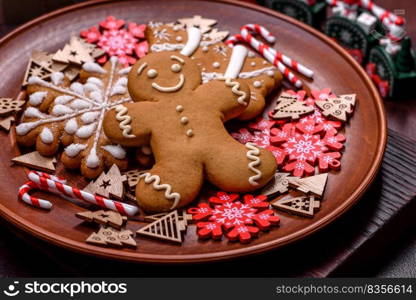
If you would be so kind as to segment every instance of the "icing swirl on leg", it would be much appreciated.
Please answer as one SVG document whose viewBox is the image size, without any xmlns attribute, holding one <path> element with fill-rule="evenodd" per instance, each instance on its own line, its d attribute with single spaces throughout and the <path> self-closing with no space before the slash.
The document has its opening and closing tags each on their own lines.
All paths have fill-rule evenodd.
<svg viewBox="0 0 416 300">
<path fill-rule="evenodd" d="M 127 138 L 132 138 L 137 137 L 134 135 L 129 133 L 132 131 L 130 124 L 131 122 L 131 117 L 127 114 L 128 112 L 128 108 L 123 105 L 119 105 L 115 107 L 116 113 L 117 111 L 116 118 L 119 122 L 119 126 L 122 131 L 123 136 Z"/>
<path fill-rule="evenodd" d="M 249 142 L 245 144 L 245 147 L 250 150 L 247 153 L 247 158 L 251 160 L 253 160 L 248 164 L 248 168 L 257 175 L 250 176 L 248 180 L 251 185 L 258 185 L 258 184 L 257 180 L 261 178 L 262 174 L 260 170 L 256 168 L 260 165 L 261 161 L 259 157 L 260 151 L 257 147 L 257 145 Z"/>
<path fill-rule="evenodd" d="M 167 184 L 160 184 L 160 177 L 157 175 L 152 175 L 148 172 L 141 174 L 138 179 L 144 178 L 144 183 L 149 184 L 153 182 L 153 185 L 152 185 L 154 189 L 159 191 L 161 190 L 165 190 L 165 198 L 169 200 L 175 199 L 174 200 L 174 202 L 170 209 L 175 209 L 179 203 L 181 197 L 179 193 L 173 192 L 172 194 L 172 189 L 171 185 Z"/>
</svg>

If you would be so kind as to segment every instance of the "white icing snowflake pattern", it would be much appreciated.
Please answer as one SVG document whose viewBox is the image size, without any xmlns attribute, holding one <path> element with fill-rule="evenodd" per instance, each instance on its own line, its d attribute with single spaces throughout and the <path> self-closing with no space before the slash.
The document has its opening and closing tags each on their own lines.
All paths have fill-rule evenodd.
<svg viewBox="0 0 416 300">
<path fill-rule="evenodd" d="M 16 128 L 16 133 L 22 140 L 33 131 L 38 133 L 40 142 L 48 147 L 55 141 L 62 142 L 66 147 L 63 154 L 70 160 L 75 159 L 83 160 L 87 169 L 85 171 L 81 166 L 81 171 L 85 177 L 88 169 L 93 170 L 103 166 L 104 160 L 107 155 L 120 160 L 125 159 L 126 153 L 122 147 L 111 143 L 107 140 L 103 131 L 103 121 L 105 112 L 121 104 L 131 101 L 127 91 L 127 78 L 128 68 L 120 70 L 117 57 L 111 57 L 108 70 L 95 63 L 85 63 L 83 69 L 90 74 L 98 75 L 88 77 L 85 84 L 74 82 L 68 87 L 61 85 L 62 81 L 58 82 L 48 82 L 36 77 L 29 78 L 29 84 L 38 86 L 43 90 L 30 94 L 29 101 L 30 105 L 24 112 L 22 121 Z M 41 107 L 43 102 L 49 93 L 54 96 L 46 109 Z"/>
<path fill-rule="evenodd" d="M 171 35 L 171 34 L 168 33 L 166 28 L 164 28 L 159 30 L 160 29 L 153 30 L 153 33 L 154 37 L 160 41 L 161 40 L 166 40 L 168 41 Z"/>
</svg>

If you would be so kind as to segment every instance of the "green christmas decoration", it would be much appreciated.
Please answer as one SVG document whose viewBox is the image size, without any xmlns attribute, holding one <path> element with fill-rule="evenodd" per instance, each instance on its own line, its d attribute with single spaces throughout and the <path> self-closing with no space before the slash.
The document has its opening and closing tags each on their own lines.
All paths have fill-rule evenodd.
<svg viewBox="0 0 416 300">
<path fill-rule="evenodd" d="M 411 47 L 411 41 L 409 37 L 402 38 L 400 51 L 393 55 L 387 52 L 385 47 L 381 46 L 377 46 L 370 50 L 366 71 L 377 87 L 383 97 L 388 97 L 393 99 L 406 97 L 408 92 L 416 85 L 416 57 Z"/>
<path fill-rule="evenodd" d="M 324 0 L 266 0 L 263 1 L 266 6 L 272 9 L 280 12 L 296 19 L 302 22 L 317 28 L 319 28 L 326 17 L 326 4 Z"/>
</svg>

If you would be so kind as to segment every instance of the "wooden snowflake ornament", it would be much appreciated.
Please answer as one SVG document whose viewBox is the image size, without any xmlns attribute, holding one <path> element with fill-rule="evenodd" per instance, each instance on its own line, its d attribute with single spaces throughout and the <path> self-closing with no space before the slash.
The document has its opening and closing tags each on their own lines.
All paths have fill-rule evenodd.
<svg viewBox="0 0 416 300">
<path fill-rule="evenodd" d="M 26 101 L 17 100 L 9 98 L 0 98 L 0 116 L 6 116 L 12 114 L 12 113 L 20 111 L 25 102 Z"/>
<path fill-rule="evenodd" d="M 109 227 L 103 227 L 102 225 L 97 233 L 93 233 L 87 238 L 86 242 L 92 244 L 100 246 L 121 247 L 127 246 L 128 247 L 136 248 L 137 244 L 133 237 L 133 232 L 129 230 L 123 230 L 119 231 L 113 228 Z"/>
<path fill-rule="evenodd" d="M 313 217 L 315 213 L 320 207 L 320 202 L 316 200 L 314 196 L 300 196 L 292 198 L 284 199 L 279 199 L 271 203 L 272 206 L 277 209 L 294 214 L 305 217 Z"/>
<path fill-rule="evenodd" d="M 302 116 L 313 112 L 314 108 L 305 104 L 306 103 L 302 101 L 298 101 L 298 96 L 294 95 L 284 92 L 279 96 L 278 101 L 273 114 L 273 118 L 280 119 L 288 119 L 297 120 Z"/>
<path fill-rule="evenodd" d="M 327 117 L 331 117 L 342 122 L 347 122 L 348 116 L 352 114 L 354 105 L 355 105 L 356 96 L 354 93 L 349 95 L 341 95 L 338 97 L 329 98 L 325 100 L 318 100 L 314 103 L 322 110 L 322 114 Z"/>
</svg>

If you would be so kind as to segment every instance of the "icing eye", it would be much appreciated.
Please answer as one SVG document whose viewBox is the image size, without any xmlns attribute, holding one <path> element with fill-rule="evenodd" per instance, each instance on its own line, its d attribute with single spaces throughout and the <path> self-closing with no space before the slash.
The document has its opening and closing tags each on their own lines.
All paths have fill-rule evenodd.
<svg viewBox="0 0 416 300">
<path fill-rule="evenodd" d="M 171 70 L 176 73 L 181 71 L 181 66 L 178 64 L 174 64 L 171 66 Z"/>
<path fill-rule="evenodd" d="M 154 69 L 149 69 L 147 73 L 147 75 L 149 78 L 153 78 L 157 77 L 158 74 L 156 70 Z"/>
</svg>

